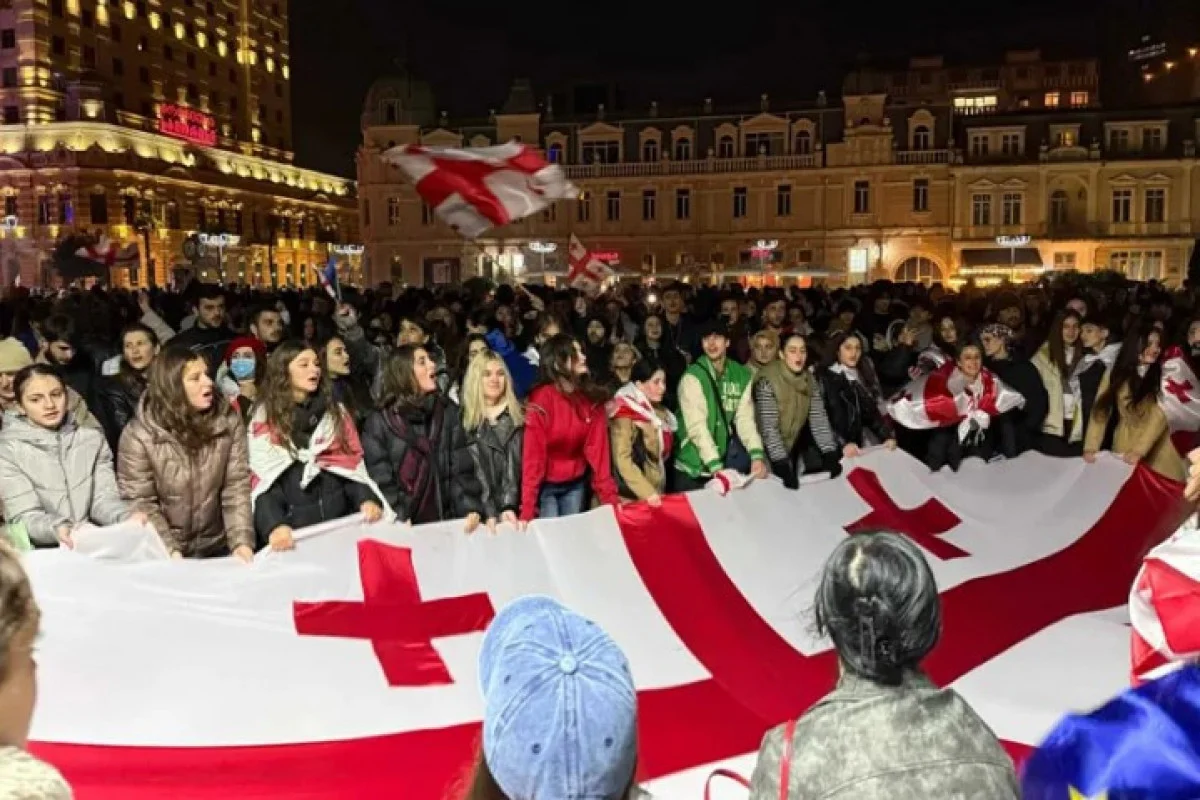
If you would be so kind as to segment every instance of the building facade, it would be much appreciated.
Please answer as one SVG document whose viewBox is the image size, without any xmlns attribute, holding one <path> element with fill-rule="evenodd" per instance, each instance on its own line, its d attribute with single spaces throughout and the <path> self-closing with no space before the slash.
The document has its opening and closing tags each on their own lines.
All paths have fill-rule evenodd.
<svg viewBox="0 0 1200 800">
<path fill-rule="evenodd" d="M 453 125 L 434 114 L 429 89 L 403 77 L 378 83 L 366 104 L 358 168 L 363 234 L 374 278 L 421 284 L 452 281 L 474 274 L 527 280 L 562 273 L 567 240 L 573 234 L 634 276 L 763 282 L 820 280 L 834 286 L 879 279 L 988 283 L 1010 277 L 1025 280 L 1052 269 L 1117 269 L 1133 277 L 1181 282 L 1200 221 L 1196 151 L 1200 108 L 1185 106 L 1132 113 L 1102 110 L 1093 103 L 1045 103 L 1048 84 L 1041 84 L 1041 105 L 971 106 L 965 113 L 951 96 L 929 101 L 878 93 L 847 94 L 837 103 L 802 109 L 774 109 L 767 96 L 742 113 L 721 113 L 708 104 L 687 113 L 666 113 L 653 106 L 637 117 L 613 118 L 602 107 L 590 119 L 558 120 L 552 109 L 536 107 L 528 85 L 517 83 L 502 111 L 480 124 Z M 467 243 L 434 218 L 396 168 L 385 165 L 379 155 L 395 144 L 478 146 L 518 139 L 539 146 L 582 190 L 581 197 Z"/>
<path fill-rule="evenodd" d="M 10 0 L 0 4 L 0 187 L 5 204 L 0 255 L 6 285 L 18 270 L 25 285 L 53 281 L 50 255 L 63 237 L 83 234 L 142 244 L 139 267 L 112 272 L 116 284 L 164 284 L 184 271 L 204 279 L 267 285 L 305 284 L 313 280 L 312 265 L 324 265 L 331 245 L 358 241 L 357 210 L 352 181 L 295 167 L 292 153 L 289 50 L 286 0 Z M 226 246 L 199 254 L 183 245 L 196 234 L 223 235 Z"/>
</svg>

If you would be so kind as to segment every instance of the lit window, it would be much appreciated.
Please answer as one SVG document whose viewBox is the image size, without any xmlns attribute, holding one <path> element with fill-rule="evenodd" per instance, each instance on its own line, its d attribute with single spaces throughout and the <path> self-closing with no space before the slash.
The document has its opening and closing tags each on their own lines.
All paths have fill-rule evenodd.
<svg viewBox="0 0 1200 800">
<path fill-rule="evenodd" d="M 177 39 L 181 40 L 185 38 L 186 32 L 185 25 L 181 22 L 176 22 L 174 26 L 174 31 Z"/>
<path fill-rule="evenodd" d="M 160 28 L 161 24 L 161 18 L 158 12 L 150 12 L 149 17 L 149 21 L 151 28 L 156 30 Z"/>
<path fill-rule="evenodd" d="M 217 45 L 217 51 L 220 56 L 223 57 L 227 55 L 228 49 L 227 43 L 223 40 L 218 40 Z"/>
<path fill-rule="evenodd" d="M 124 14 L 126 18 L 131 20 L 135 18 L 136 14 L 136 8 L 134 2 L 131 0 L 126 0 L 123 5 Z"/>
<path fill-rule="evenodd" d="M 862 274 L 868 272 L 868 261 L 869 253 L 868 248 L 863 247 L 851 248 L 849 254 L 849 272 L 857 274 Z"/>
<path fill-rule="evenodd" d="M 290 79 L 290 69 L 288 65 L 284 64 L 281 69 L 282 76 L 285 80 Z"/>
<path fill-rule="evenodd" d="M 1072 91 L 1070 95 L 1070 103 L 1072 107 L 1083 107 L 1089 105 L 1089 92 L 1085 91 Z"/>
<path fill-rule="evenodd" d="M 1048 108 L 1057 108 L 1060 104 L 1060 93 L 1056 91 L 1052 92 L 1047 92 L 1044 97 L 1044 105 Z"/>
<path fill-rule="evenodd" d="M 206 47 L 207 41 L 207 34 L 202 31 L 198 31 L 196 35 L 196 40 L 199 47 L 202 48 Z"/>
<path fill-rule="evenodd" d="M 265 65 L 268 72 L 274 72 L 275 63 L 272 57 L 268 56 L 265 60 Z"/>
</svg>

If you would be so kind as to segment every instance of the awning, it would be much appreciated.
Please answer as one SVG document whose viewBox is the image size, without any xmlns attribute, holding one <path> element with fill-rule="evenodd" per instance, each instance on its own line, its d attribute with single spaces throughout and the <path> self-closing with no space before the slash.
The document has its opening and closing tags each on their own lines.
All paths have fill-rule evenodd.
<svg viewBox="0 0 1200 800">
<path fill-rule="evenodd" d="M 964 249 L 962 253 L 962 267 L 974 268 L 991 267 L 1002 269 L 1008 269 L 1014 266 L 1018 268 L 1043 268 L 1044 262 L 1039 250 L 1034 247 L 1026 247 L 1010 248 L 996 247 L 992 248 Z"/>
</svg>

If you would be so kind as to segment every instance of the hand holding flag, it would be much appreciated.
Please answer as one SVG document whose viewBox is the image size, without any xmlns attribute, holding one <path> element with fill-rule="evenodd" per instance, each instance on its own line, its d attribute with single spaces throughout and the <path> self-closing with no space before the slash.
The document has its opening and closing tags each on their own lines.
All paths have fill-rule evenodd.
<svg viewBox="0 0 1200 800">
<path fill-rule="evenodd" d="M 329 295 L 339 304 L 342 300 L 338 275 L 337 270 L 337 260 L 335 256 L 331 254 L 324 268 L 319 268 L 313 265 L 313 268 L 317 270 L 319 281 Z"/>
</svg>

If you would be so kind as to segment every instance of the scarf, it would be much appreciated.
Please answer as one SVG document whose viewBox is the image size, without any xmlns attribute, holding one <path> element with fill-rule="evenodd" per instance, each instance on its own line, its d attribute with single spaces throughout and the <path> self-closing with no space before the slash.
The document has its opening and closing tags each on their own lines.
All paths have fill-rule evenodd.
<svg viewBox="0 0 1200 800">
<path fill-rule="evenodd" d="M 861 383 L 857 368 L 846 366 L 839 362 L 830 366 L 829 370 L 834 373 L 840 374 L 847 378 L 848 381 Z"/>
<path fill-rule="evenodd" d="M 953 395 L 961 393 L 964 399 L 963 417 L 958 426 L 959 441 L 965 444 L 975 443 L 982 438 L 985 431 L 989 428 L 991 415 L 982 407 L 989 387 L 985 386 L 983 370 L 970 383 L 966 375 L 956 368 L 948 382 L 948 387 Z M 994 390 L 994 380 L 991 386 Z"/>
<path fill-rule="evenodd" d="M 342 436 L 345 445 L 340 443 L 335 431 L 333 414 L 324 413 L 315 427 L 307 445 L 294 451 L 284 445 L 273 426 L 266 420 L 266 409 L 259 405 L 250 421 L 248 445 L 249 449 L 251 500 L 252 506 L 294 462 L 304 465 L 300 483 L 302 489 L 307 488 L 322 470 L 372 488 L 388 520 L 395 517 L 380 489 L 369 476 L 365 467 L 362 446 L 357 432 L 348 415 L 344 418 Z"/>
<path fill-rule="evenodd" d="M 1103 347 L 1099 353 L 1088 353 L 1076 361 L 1068 380 L 1069 391 L 1073 399 L 1072 403 L 1075 410 L 1068 441 L 1073 443 L 1082 440 L 1083 430 L 1081 381 L 1080 376 L 1097 362 L 1103 363 L 1106 370 L 1111 369 L 1121 349 L 1121 344 L 1111 344 Z"/>
<path fill-rule="evenodd" d="M 665 469 L 664 464 L 671 451 L 675 434 L 678 429 L 677 418 L 667 409 L 656 409 L 649 399 L 634 383 L 630 382 L 621 387 L 607 406 L 608 418 L 613 419 L 620 418 L 629 419 L 637 423 L 650 425 L 656 432 L 659 444 L 659 467 Z"/>
<path fill-rule="evenodd" d="M 763 367 L 757 374 L 756 379 L 768 380 L 775 395 L 779 410 L 779 426 L 784 445 L 790 452 L 808 419 L 813 389 L 813 376 L 807 369 L 797 374 L 788 368 L 784 361 L 780 358 Z"/>
</svg>

